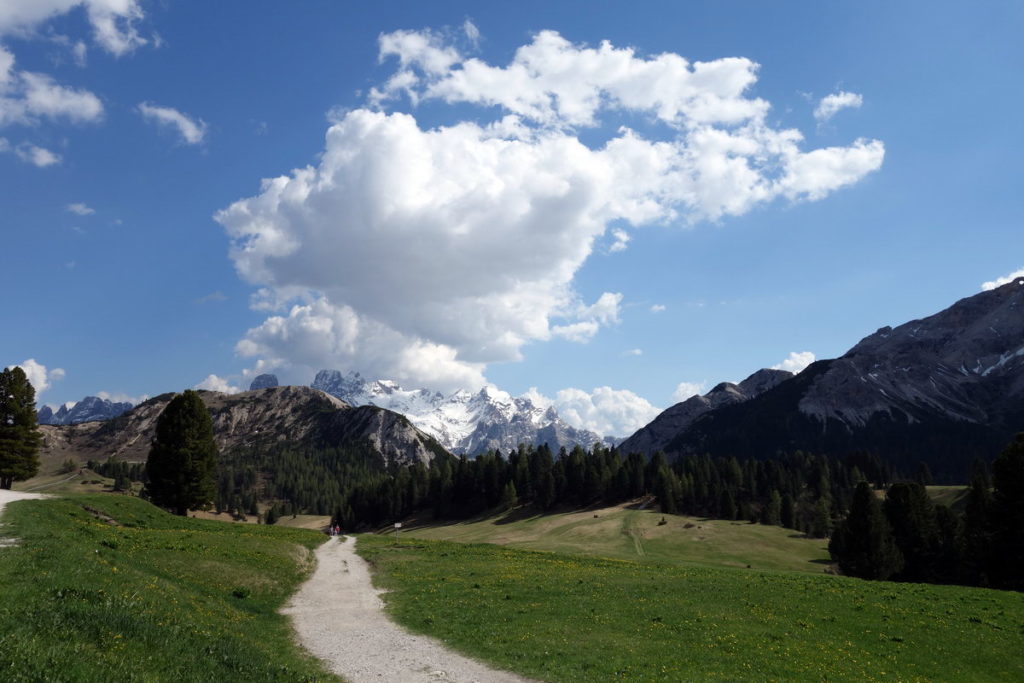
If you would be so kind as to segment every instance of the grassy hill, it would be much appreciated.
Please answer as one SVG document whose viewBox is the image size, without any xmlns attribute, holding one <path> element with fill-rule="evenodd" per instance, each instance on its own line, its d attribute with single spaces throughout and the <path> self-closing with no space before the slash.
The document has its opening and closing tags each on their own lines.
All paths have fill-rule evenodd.
<svg viewBox="0 0 1024 683">
<path fill-rule="evenodd" d="M 397 546 L 390 537 L 363 535 L 356 548 L 374 565 L 392 616 L 411 630 L 432 635 L 467 654 L 545 681 L 737 681 L 909 681 L 938 680 L 995 681 L 1024 680 L 1024 595 L 975 588 L 874 582 L 816 573 L 691 566 L 670 566 L 556 553 L 542 553 L 497 546 L 405 538 Z"/>
<path fill-rule="evenodd" d="M 602 509 L 520 518 L 515 515 L 466 522 L 425 526 L 401 531 L 404 536 L 428 539 L 476 543 L 491 543 L 524 549 L 585 554 L 609 558 L 675 565 L 701 564 L 733 567 L 820 572 L 828 563 L 827 540 L 809 539 L 791 530 L 737 521 L 714 520 L 662 514 L 651 510 L 639 510 L 621 505 Z"/>
<path fill-rule="evenodd" d="M 311 552 L 325 537 L 309 530 L 230 524 L 171 516 L 139 499 L 113 495 L 83 495 L 12 503 L 3 510 L 4 534 L 21 539 L 18 545 L 0 550 L 0 668 L 6 681 L 70 680 L 281 681 L 336 680 L 317 662 L 296 647 L 289 623 L 277 611 L 311 569 Z"/>
</svg>

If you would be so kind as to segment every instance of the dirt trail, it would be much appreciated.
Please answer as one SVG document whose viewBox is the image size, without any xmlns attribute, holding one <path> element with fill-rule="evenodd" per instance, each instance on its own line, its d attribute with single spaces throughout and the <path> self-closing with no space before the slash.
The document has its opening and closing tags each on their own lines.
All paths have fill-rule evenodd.
<svg viewBox="0 0 1024 683">
<path fill-rule="evenodd" d="M 494 670 L 447 649 L 436 640 L 404 631 L 385 616 L 379 593 L 372 585 L 367 563 L 354 552 L 355 539 L 348 536 L 344 542 L 334 537 L 316 551 L 317 569 L 281 612 L 291 616 L 301 644 L 316 656 L 325 661 L 330 669 L 352 683 L 368 681 L 395 683 L 417 682 L 484 683 L 522 682 L 526 680 L 510 673 Z"/>
<path fill-rule="evenodd" d="M 25 499 L 35 499 L 47 497 L 41 494 L 38 494 L 0 489 L 0 518 L 2 518 L 3 507 L 9 502 Z M 14 545 L 18 540 L 3 536 L 3 529 L 4 525 L 0 521 L 0 547 Z"/>
</svg>

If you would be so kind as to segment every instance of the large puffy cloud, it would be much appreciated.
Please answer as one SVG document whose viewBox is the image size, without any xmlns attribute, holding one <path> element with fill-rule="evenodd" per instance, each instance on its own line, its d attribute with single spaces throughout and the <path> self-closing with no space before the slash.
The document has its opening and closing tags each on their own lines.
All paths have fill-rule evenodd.
<svg viewBox="0 0 1024 683">
<path fill-rule="evenodd" d="M 50 370 L 44 365 L 38 362 L 35 359 L 31 358 L 9 367 L 19 367 L 25 372 L 26 376 L 38 395 L 44 392 L 50 387 L 53 382 L 58 381 L 64 378 L 66 373 L 62 368 L 55 368 Z"/>
<path fill-rule="evenodd" d="M 286 369 L 302 383 L 316 371 L 325 368 L 357 369 L 367 376 L 393 379 L 406 386 L 428 386 L 445 392 L 467 387 L 478 388 L 484 385 L 483 364 L 459 360 L 452 347 L 401 334 L 389 326 L 359 315 L 350 306 L 334 306 L 322 297 L 307 304 L 296 304 L 284 315 L 271 316 L 259 326 L 249 330 L 245 338 L 237 344 L 239 355 L 258 359 L 255 367 L 247 376 L 282 368 Z"/>
<path fill-rule="evenodd" d="M 560 417 L 572 426 L 590 430 L 602 435 L 629 436 L 654 419 L 661 411 L 643 398 L 628 390 L 617 390 L 603 385 L 590 392 L 575 388 L 559 390 L 554 398 L 545 397 L 533 387 L 523 395 L 541 407 L 554 406 Z"/>
<path fill-rule="evenodd" d="M 816 200 L 880 167 L 885 152 L 882 142 L 859 140 L 849 146 L 802 151 L 799 131 L 774 129 L 766 122 L 767 102 L 744 94 L 756 80 L 757 64 L 741 58 L 692 63 L 673 53 L 646 59 L 606 43 L 595 49 L 573 45 L 554 32 L 541 32 L 504 67 L 465 58 L 435 32 L 401 31 L 380 36 L 381 59 L 397 59 L 397 72 L 369 97 L 375 106 L 405 96 L 415 103 L 427 100 L 498 108 L 492 123 L 462 121 L 425 130 L 411 114 L 356 109 L 334 119 L 318 163 L 263 182 L 260 194 L 237 202 L 215 215 L 232 239 L 231 256 L 241 277 L 261 288 L 260 306 L 282 309 L 238 343 L 240 353 L 273 366 L 345 366 L 423 386 L 481 385 L 486 364 L 519 359 L 524 345 L 557 337 L 585 343 L 605 325 L 616 324 L 622 293 L 604 293 L 595 305 L 582 301 L 572 285 L 576 273 L 612 225 L 615 244 L 626 245 L 629 229 L 653 222 L 715 220 L 775 199 Z M 600 142 L 583 142 L 574 129 L 602 123 L 602 114 L 634 113 L 661 131 L 646 135 L 623 126 Z M 311 338 L 296 347 L 288 340 Z"/>
</svg>

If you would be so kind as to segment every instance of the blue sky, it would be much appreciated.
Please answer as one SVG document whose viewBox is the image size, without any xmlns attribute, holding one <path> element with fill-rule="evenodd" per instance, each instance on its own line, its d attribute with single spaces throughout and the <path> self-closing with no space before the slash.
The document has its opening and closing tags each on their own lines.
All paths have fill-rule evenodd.
<svg viewBox="0 0 1024 683">
<path fill-rule="evenodd" d="M 0 364 L 31 364 L 45 404 L 96 394 L 134 398 L 192 386 L 246 387 L 255 371 L 272 370 L 285 382 L 308 383 L 317 368 L 334 367 L 447 391 L 489 382 L 513 394 L 543 395 L 587 427 L 624 434 L 691 389 L 740 378 L 799 352 L 833 358 L 879 327 L 931 314 L 1024 266 L 1020 220 L 1024 199 L 1020 172 L 1024 4 L 883 2 L 494 3 L 200 2 L 1 0 L 0 5 L 0 218 L 5 298 Z"/>
</svg>

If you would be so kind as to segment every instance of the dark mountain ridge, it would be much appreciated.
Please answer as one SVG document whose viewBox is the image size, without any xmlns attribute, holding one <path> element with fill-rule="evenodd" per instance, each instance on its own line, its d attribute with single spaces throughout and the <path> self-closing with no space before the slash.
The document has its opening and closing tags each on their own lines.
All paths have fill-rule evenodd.
<svg viewBox="0 0 1024 683">
<path fill-rule="evenodd" d="M 877 453 L 899 469 L 909 471 L 925 461 L 936 476 L 946 481 L 965 481 L 974 458 L 992 459 L 1013 434 L 1024 429 L 1024 277 L 1010 283 L 961 300 L 937 314 L 892 328 L 884 327 L 862 340 L 839 359 L 818 361 L 799 374 L 746 401 L 728 404 L 706 412 L 676 433 L 663 448 L 667 453 L 704 453 L 762 458 L 796 450 L 839 455 L 862 451 Z"/>
</svg>

